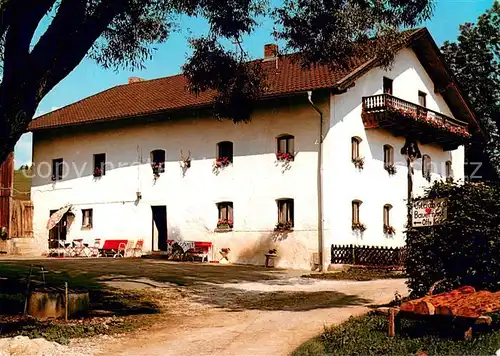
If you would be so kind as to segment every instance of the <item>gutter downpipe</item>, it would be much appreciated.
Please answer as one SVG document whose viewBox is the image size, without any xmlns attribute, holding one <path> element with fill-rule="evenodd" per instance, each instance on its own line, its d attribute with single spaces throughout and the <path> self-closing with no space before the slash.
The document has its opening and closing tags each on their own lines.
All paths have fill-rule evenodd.
<svg viewBox="0 0 500 356">
<path fill-rule="evenodd" d="M 323 224 L 323 175 L 322 177 L 323 169 L 323 152 L 322 148 L 323 140 L 323 112 L 316 106 L 312 100 L 312 90 L 307 92 L 309 102 L 314 109 L 320 116 L 319 128 L 318 145 L 317 181 L 318 203 L 318 247 L 320 260 L 319 263 L 319 271 L 323 271 L 325 258 L 323 251 L 324 247 Z"/>
</svg>

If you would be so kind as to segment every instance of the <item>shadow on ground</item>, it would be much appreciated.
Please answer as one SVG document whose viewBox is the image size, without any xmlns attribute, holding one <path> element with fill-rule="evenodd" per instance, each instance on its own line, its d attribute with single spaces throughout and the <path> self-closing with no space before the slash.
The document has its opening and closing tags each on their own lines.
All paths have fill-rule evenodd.
<svg viewBox="0 0 500 356">
<path fill-rule="evenodd" d="M 223 265 L 200 263 L 183 263 L 141 259 L 122 259 L 100 258 L 98 259 L 61 259 L 5 261 L 0 261 L 0 277 L 10 276 L 14 277 L 20 273 L 27 273 L 31 264 L 42 266 L 47 270 L 55 273 L 59 272 L 71 277 L 73 283 L 79 283 L 73 279 L 81 277 L 89 281 L 96 282 L 96 277 L 107 275 L 121 275 L 135 278 L 146 277 L 152 280 L 171 283 L 181 286 L 194 284 L 199 282 L 218 283 L 229 283 L 271 280 L 288 276 L 288 271 L 276 269 L 268 269 L 259 266 L 241 265 Z"/>
<path fill-rule="evenodd" d="M 67 281 L 71 290 L 83 290 L 89 292 L 90 306 L 90 311 L 98 311 L 104 315 L 113 315 L 122 316 L 144 314 L 154 314 L 160 312 L 158 307 L 154 302 L 134 293 L 104 286 L 97 278 L 97 274 L 83 271 L 54 270 L 44 267 L 49 272 L 42 275 L 39 268 L 33 268 L 30 284 L 30 290 L 42 287 L 51 287 L 62 288 Z M 29 265 L 5 264 L 0 264 L 0 315 L 19 315 L 23 313 L 29 276 Z"/>
<path fill-rule="evenodd" d="M 277 311 L 306 311 L 325 308 L 337 308 L 368 304 L 370 300 L 351 295 L 333 291 L 271 291 L 267 292 L 259 291 L 249 291 L 233 288 L 223 288 L 214 285 L 210 290 L 202 289 L 195 289 L 194 298 L 197 302 L 207 304 L 219 308 L 223 308 L 232 311 L 254 310 Z"/>
<path fill-rule="evenodd" d="M 0 277 L 8 278 L 1 283 L 10 286 L 9 292 L 4 292 L 0 283 L 0 305 L 10 298 L 12 303 L 16 304 L 15 308 L 4 308 L 0 306 L 0 313 L 15 310 L 19 312 L 23 310 L 26 281 L 31 263 L 42 266 L 50 272 L 46 274 L 47 284 L 61 286 L 67 281 L 71 289 L 83 289 L 89 291 L 92 310 L 104 311 L 117 315 L 159 314 L 161 302 L 130 289 L 114 288 L 131 282 L 148 287 L 153 286 L 157 288 L 176 286 L 184 286 L 183 290 L 196 302 L 206 305 L 233 311 L 250 310 L 264 310 L 305 311 L 315 309 L 364 305 L 371 301 L 356 296 L 332 291 L 264 291 L 246 290 L 228 287 L 227 284 L 247 282 L 257 282 L 270 285 L 286 285 L 291 283 L 286 277 L 295 276 L 289 271 L 263 268 L 258 266 L 225 266 L 196 263 L 181 263 L 136 259 L 67 259 L 27 261 L 11 261 L 0 264 Z M 308 284 L 314 281 L 306 279 L 294 279 L 293 283 Z"/>
</svg>

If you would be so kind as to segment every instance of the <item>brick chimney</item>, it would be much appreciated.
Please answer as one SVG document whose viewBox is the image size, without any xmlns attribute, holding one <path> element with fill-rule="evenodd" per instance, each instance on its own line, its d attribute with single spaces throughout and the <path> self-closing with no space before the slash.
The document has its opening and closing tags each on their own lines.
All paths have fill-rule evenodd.
<svg viewBox="0 0 500 356">
<path fill-rule="evenodd" d="M 278 53 L 278 49 L 279 49 L 277 44 L 266 44 L 264 47 L 264 59 L 273 59 L 277 57 Z"/>
<path fill-rule="evenodd" d="M 135 83 L 143 81 L 145 81 L 145 79 L 138 77 L 129 77 L 128 80 L 128 84 Z"/>
</svg>

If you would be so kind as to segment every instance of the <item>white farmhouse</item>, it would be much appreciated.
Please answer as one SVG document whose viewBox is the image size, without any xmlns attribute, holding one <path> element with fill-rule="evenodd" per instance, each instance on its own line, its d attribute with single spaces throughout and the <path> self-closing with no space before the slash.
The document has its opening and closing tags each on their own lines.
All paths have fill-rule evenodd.
<svg viewBox="0 0 500 356">
<path fill-rule="evenodd" d="M 402 150 L 406 143 L 416 143 L 422 157 L 415 160 L 413 194 L 418 194 L 435 179 L 464 179 L 464 143 L 477 127 L 477 122 L 465 103 L 427 29 L 408 31 L 391 68 L 385 70 L 372 60 L 353 59 L 349 69 L 318 67 L 303 69 L 288 56 L 274 57 L 274 45 L 267 45 L 262 63 L 268 75 L 267 92 L 248 124 L 234 124 L 230 121 L 217 121 L 210 113 L 212 95 L 206 93 L 196 96 L 186 90 L 186 79 L 181 75 L 151 80 L 131 80 L 128 84 L 117 86 L 45 115 L 32 122 L 35 175 L 31 194 L 34 205 L 34 234 L 40 249 L 47 250 L 49 238 L 82 239 L 92 244 L 95 239 L 143 239 L 146 251 L 166 250 L 167 240 L 212 242 L 214 249 L 212 259 L 220 259 L 220 248 L 231 248 L 230 258 L 232 262 L 263 264 L 265 252 L 275 247 L 278 251 L 277 266 L 313 269 L 330 264 L 330 245 L 353 244 L 379 246 L 404 246 L 408 195 L 407 162 Z M 47 231 L 47 221 L 53 212 L 70 203 L 75 213 L 72 223 Z"/>
</svg>

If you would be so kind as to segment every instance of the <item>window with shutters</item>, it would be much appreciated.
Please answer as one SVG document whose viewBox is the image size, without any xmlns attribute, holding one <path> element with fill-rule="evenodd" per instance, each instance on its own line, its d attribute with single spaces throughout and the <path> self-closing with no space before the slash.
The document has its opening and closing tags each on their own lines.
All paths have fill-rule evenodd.
<svg viewBox="0 0 500 356">
<path fill-rule="evenodd" d="M 229 141 L 222 141 L 224 142 L 219 142 L 217 145 L 217 158 L 220 159 L 226 158 L 231 162 L 233 162 L 233 143 Z"/>
<path fill-rule="evenodd" d="M 291 230 L 294 225 L 294 199 L 277 199 L 278 215 L 278 222 L 275 227 L 275 230 L 284 231 Z"/>
<path fill-rule="evenodd" d="M 221 169 L 228 166 L 232 163 L 233 163 L 233 143 L 229 141 L 223 141 L 218 143 L 217 142 L 216 150 L 217 148 L 216 156 L 216 160 L 214 164 L 214 168 Z"/>
<path fill-rule="evenodd" d="M 430 156 L 428 155 L 423 155 L 422 160 L 422 174 L 425 179 L 430 182 L 431 178 L 432 168 L 432 161 Z"/>
<path fill-rule="evenodd" d="M 358 200 L 354 200 L 353 202 L 352 200 L 352 224 L 359 224 L 360 222 L 360 207 L 362 203 L 362 202 Z"/>
<path fill-rule="evenodd" d="M 390 211 L 392 207 L 391 205 L 387 204 L 385 204 L 383 210 L 383 221 L 384 225 L 390 225 Z"/>
<path fill-rule="evenodd" d="M 445 166 L 445 172 L 446 180 L 448 181 L 452 181 L 453 179 L 453 175 L 452 162 L 450 161 L 446 161 Z"/>
<path fill-rule="evenodd" d="M 390 166 L 394 164 L 394 150 L 392 146 L 388 145 L 384 145 L 383 147 L 384 153 L 384 165 L 385 167 Z"/>
<path fill-rule="evenodd" d="M 91 229 L 93 226 L 93 209 L 82 209 L 82 228 L 87 229 Z"/>
<path fill-rule="evenodd" d="M 383 230 L 385 234 L 390 235 L 394 235 L 395 231 L 394 227 L 392 227 L 391 222 L 391 218 L 390 218 L 392 206 L 393 205 L 387 204 L 383 206 Z"/>
<path fill-rule="evenodd" d="M 383 93 L 392 95 L 393 93 L 393 80 L 389 78 L 385 77 L 383 77 Z"/>
<path fill-rule="evenodd" d="M 360 146 L 362 139 L 359 137 L 355 136 L 351 138 L 351 160 L 354 165 L 357 169 L 363 169 L 364 164 L 364 160 L 360 155 Z"/>
<path fill-rule="evenodd" d="M 358 159 L 360 158 L 360 148 L 361 138 L 357 137 L 352 137 L 351 140 L 351 157 L 353 162 Z"/>
<path fill-rule="evenodd" d="M 232 229 L 234 225 L 233 220 L 233 203 L 231 202 L 219 202 L 221 203 L 217 203 L 218 212 L 218 216 L 217 229 Z"/>
<path fill-rule="evenodd" d="M 427 94 L 421 91 L 418 91 L 418 102 L 420 106 L 426 107 L 426 98 Z"/>
<path fill-rule="evenodd" d="M 294 159 L 294 136 L 286 134 L 287 135 L 282 135 L 276 138 L 277 146 L 276 156 L 278 160 L 287 161 L 293 161 Z"/>
<path fill-rule="evenodd" d="M 106 155 L 105 153 L 102 153 L 98 154 L 94 154 L 94 171 L 93 173 L 94 177 L 100 177 L 105 175 L 106 171 Z"/>
<path fill-rule="evenodd" d="M 352 230 L 356 232 L 362 233 L 366 230 L 366 226 L 361 222 L 360 217 L 360 207 L 362 203 L 362 201 L 358 200 L 353 200 L 351 204 L 352 204 Z"/>
<path fill-rule="evenodd" d="M 165 171 L 165 151 L 161 149 L 159 149 L 151 151 L 150 155 L 151 163 L 152 170 L 155 177 L 159 177 L 160 173 L 164 173 Z"/>
<path fill-rule="evenodd" d="M 62 180 L 63 176 L 63 159 L 61 158 L 57 158 L 59 159 L 53 159 L 52 162 L 52 181 Z"/>
</svg>

